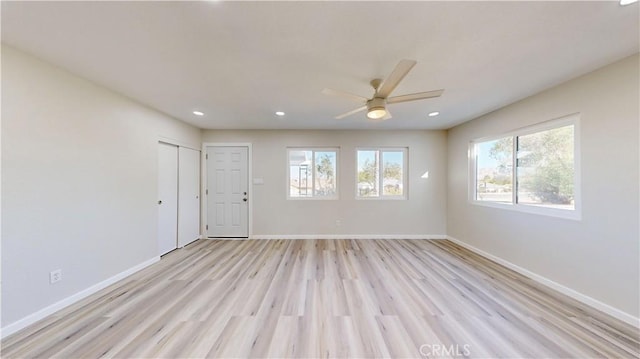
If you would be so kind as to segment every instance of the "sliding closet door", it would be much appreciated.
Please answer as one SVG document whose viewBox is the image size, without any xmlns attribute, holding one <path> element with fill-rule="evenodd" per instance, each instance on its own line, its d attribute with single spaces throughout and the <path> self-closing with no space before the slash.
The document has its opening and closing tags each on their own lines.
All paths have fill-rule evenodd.
<svg viewBox="0 0 640 359">
<path fill-rule="evenodd" d="M 177 248 L 177 229 L 178 207 L 178 147 L 170 144 L 160 142 L 158 145 L 158 254 L 163 255 Z"/>
<path fill-rule="evenodd" d="M 200 232 L 200 152 L 189 148 L 179 147 L 179 175 L 178 196 L 179 200 L 178 205 L 178 247 L 182 247 L 190 243 L 199 238 Z"/>
</svg>

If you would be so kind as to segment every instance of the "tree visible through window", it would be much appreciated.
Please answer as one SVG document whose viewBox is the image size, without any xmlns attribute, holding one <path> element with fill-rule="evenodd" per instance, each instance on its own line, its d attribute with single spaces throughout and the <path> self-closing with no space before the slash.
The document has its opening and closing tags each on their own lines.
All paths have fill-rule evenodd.
<svg viewBox="0 0 640 359">
<path fill-rule="evenodd" d="M 534 133 L 518 137 L 517 150 L 518 156 L 517 161 L 518 203 L 549 206 L 572 209 L 574 208 L 574 129 L 572 125 Z"/>
<path fill-rule="evenodd" d="M 516 204 L 561 209 L 575 210 L 576 175 L 575 144 L 575 123 L 571 121 L 561 121 L 556 127 L 547 125 L 537 132 L 534 128 L 516 135 L 474 143 L 473 149 L 475 156 L 475 197 L 475 201 Z"/>
<path fill-rule="evenodd" d="M 337 197 L 337 149 L 288 149 L 289 172 L 288 181 L 288 197 L 293 198 L 327 198 L 329 199 Z"/>
<path fill-rule="evenodd" d="M 405 195 L 405 161 L 406 149 L 363 149 L 357 151 L 357 183 L 356 196 L 362 198 L 381 198 L 390 197 L 403 198 Z"/>
<path fill-rule="evenodd" d="M 476 200 L 508 203 L 512 202 L 513 180 L 513 137 L 507 137 L 491 141 L 483 142 L 476 144 L 476 196 Z"/>
</svg>

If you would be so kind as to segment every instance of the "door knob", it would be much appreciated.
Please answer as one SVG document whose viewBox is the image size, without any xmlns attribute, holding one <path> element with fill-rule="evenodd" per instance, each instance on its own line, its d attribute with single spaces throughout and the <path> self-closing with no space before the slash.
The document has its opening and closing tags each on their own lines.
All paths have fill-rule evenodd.
<svg viewBox="0 0 640 359">
<path fill-rule="evenodd" d="M 243 198 L 243 201 L 247 202 L 245 201 L 249 200 L 247 198 Z"/>
<path fill-rule="evenodd" d="M 161 205 L 162 204 L 162 200 L 158 200 L 158 204 Z"/>
</svg>

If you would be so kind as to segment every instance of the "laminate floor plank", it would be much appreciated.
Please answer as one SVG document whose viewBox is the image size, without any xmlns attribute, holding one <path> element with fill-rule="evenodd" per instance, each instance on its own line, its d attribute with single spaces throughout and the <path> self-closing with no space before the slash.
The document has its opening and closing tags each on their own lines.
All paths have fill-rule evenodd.
<svg viewBox="0 0 640 359">
<path fill-rule="evenodd" d="M 563 295 L 449 241 L 443 240 L 322 240 L 200 240 L 164 256 L 162 260 L 2 340 L 0 353 L 3 358 L 237 358 L 241 357 L 270 358 L 417 358 L 421 357 L 526 358 L 640 358 L 640 330 Z"/>
</svg>

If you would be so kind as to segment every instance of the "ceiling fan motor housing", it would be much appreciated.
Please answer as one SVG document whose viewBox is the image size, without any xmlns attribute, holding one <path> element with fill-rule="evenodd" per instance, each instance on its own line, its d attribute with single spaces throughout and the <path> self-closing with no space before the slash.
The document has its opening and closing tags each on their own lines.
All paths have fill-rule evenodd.
<svg viewBox="0 0 640 359">
<path fill-rule="evenodd" d="M 367 110 L 371 111 L 376 110 L 384 110 L 387 105 L 387 101 L 384 99 L 380 97 L 375 97 L 368 101 L 367 102 Z"/>
<path fill-rule="evenodd" d="M 378 97 L 375 97 L 367 102 L 367 116 L 372 119 L 378 119 L 384 117 L 386 114 L 386 99 Z"/>
</svg>

